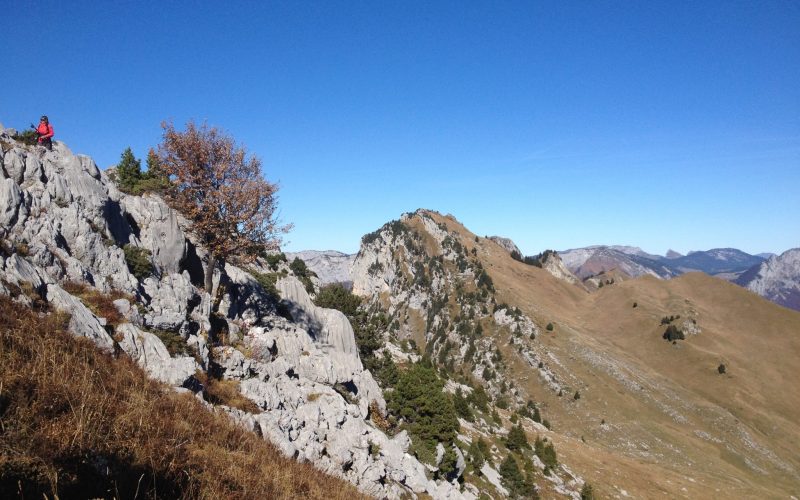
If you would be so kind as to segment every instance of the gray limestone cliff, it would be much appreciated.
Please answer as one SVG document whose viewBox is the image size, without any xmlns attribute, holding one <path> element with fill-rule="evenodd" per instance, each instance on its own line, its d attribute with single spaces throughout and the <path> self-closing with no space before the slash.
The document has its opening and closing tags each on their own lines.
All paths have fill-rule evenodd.
<svg viewBox="0 0 800 500">
<path fill-rule="evenodd" d="M 154 378 L 182 390 L 196 391 L 200 398 L 206 393 L 195 377 L 197 370 L 211 371 L 226 379 L 238 380 L 241 392 L 261 409 L 255 414 L 224 408 L 236 421 L 276 444 L 287 455 L 314 463 L 317 467 L 351 481 L 369 495 L 392 498 L 425 493 L 435 498 L 462 498 L 458 483 L 433 479 L 428 469 L 409 453 L 409 440 L 404 431 L 390 438 L 372 421 L 385 413 L 386 404 L 380 387 L 360 361 L 352 327 L 343 313 L 315 306 L 304 286 L 294 276 L 287 263 L 260 259 L 245 269 L 229 263 L 214 273 L 214 283 L 225 290 L 214 315 L 211 296 L 201 287 L 207 253 L 191 234 L 191 224 L 156 195 L 134 196 L 121 192 L 110 178 L 87 156 L 74 154 L 60 141 L 50 151 L 17 143 L 8 129 L 0 129 L 0 292 L 29 305 L 45 303 L 49 309 L 70 313 L 69 330 L 75 335 L 88 338 L 105 351 L 123 353 L 135 361 Z M 120 297 L 113 302 L 123 320 L 118 325 L 96 315 L 85 298 L 69 292 L 77 287 Z M 139 280 L 129 269 L 125 249 L 139 249 L 152 266 L 150 275 Z M 186 354 L 171 355 L 161 337 L 175 339 Z M 209 338 L 213 320 L 226 341 Z"/>
</svg>

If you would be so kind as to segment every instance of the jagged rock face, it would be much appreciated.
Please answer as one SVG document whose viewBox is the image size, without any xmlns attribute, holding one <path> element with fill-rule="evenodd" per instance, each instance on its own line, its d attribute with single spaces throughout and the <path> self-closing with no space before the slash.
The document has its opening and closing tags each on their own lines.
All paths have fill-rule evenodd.
<svg viewBox="0 0 800 500">
<path fill-rule="evenodd" d="M 63 280 L 87 282 L 104 291 L 116 289 L 135 294 L 138 282 L 128 271 L 122 249 L 115 245 L 114 237 L 109 230 L 109 224 L 118 205 L 119 193 L 108 182 L 90 158 L 73 154 L 61 143 L 57 142 L 50 153 L 41 149 L 16 147 L 6 152 L 3 161 L 5 178 L 0 189 L 0 216 L 3 221 L 1 236 L 12 245 L 28 247 L 27 259 L 43 270 L 56 281 Z"/>
<path fill-rule="evenodd" d="M 780 305 L 800 311 L 800 248 L 789 250 L 778 256 L 773 256 L 766 261 L 753 267 L 741 276 L 736 283 Z"/>
<path fill-rule="evenodd" d="M 517 256 L 522 257 L 523 254 L 516 244 L 509 238 L 502 237 L 498 236 L 490 236 L 489 239 L 493 241 L 508 251 L 512 255 L 516 254 Z"/>
<path fill-rule="evenodd" d="M 164 203 L 159 197 L 147 196 L 123 196 L 121 203 L 125 213 L 133 220 L 135 233 L 133 236 L 139 240 L 141 246 L 152 250 L 152 263 L 157 267 L 161 274 L 178 273 L 181 271 L 180 266 L 184 259 L 188 248 L 186 236 L 181 229 L 178 222 L 178 214 Z"/>
<path fill-rule="evenodd" d="M 381 389 L 360 361 L 352 328 L 343 313 L 317 307 L 285 263 L 274 269 L 262 261 L 253 262 L 251 271 L 284 277 L 277 281 L 278 299 L 265 290 L 250 272 L 229 263 L 214 273 L 214 285 L 224 291 L 213 316 L 211 295 L 197 288 L 206 252 L 190 234 L 189 223 L 156 196 L 131 196 L 121 193 L 89 157 L 73 155 L 63 143 L 55 142 L 52 152 L 17 145 L 0 126 L 0 292 L 32 306 L 37 299 L 70 314 L 69 331 L 92 340 L 101 349 L 126 353 L 154 378 L 170 385 L 202 389 L 193 377 L 197 369 L 214 371 L 226 378 L 239 380 L 241 393 L 253 400 L 264 412 L 253 415 L 229 408 L 232 417 L 277 444 L 287 455 L 311 461 L 324 470 L 346 478 L 366 492 L 381 497 L 398 498 L 411 492 L 425 493 L 436 498 L 462 498 L 457 485 L 428 479 L 425 466 L 408 453 L 409 440 L 404 431 L 390 439 L 370 421 L 374 414 L 385 414 L 386 405 Z M 120 291 L 128 298 L 113 300 L 113 306 L 127 322 L 114 327 L 60 285 L 72 281 L 102 292 Z M 140 282 L 128 269 L 122 246 L 130 244 L 150 251 L 154 274 Z M 146 329 L 157 329 L 186 343 L 196 356 L 172 357 L 160 338 Z M 231 339 L 236 339 L 241 351 L 231 346 L 208 345 L 212 317 L 221 322 Z"/>
</svg>

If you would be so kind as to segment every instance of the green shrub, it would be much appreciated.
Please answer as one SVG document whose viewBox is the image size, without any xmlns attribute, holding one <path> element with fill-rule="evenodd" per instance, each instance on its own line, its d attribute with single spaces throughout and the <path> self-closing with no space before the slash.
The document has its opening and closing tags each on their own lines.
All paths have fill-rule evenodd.
<svg viewBox="0 0 800 500">
<path fill-rule="evenodd" d="M 546 330 L 548 331 L 552 331 L 554 330 L 554 326 L 552 322 L 549 322 L 546 326 Z"/>
<path fill-rule="evenodd" d="M 537 436 L 534 446 L 534 451 L 535 453 L 546 467 L 551 469 L 557 466 L 557 455 L 552 443 L 544 441 L 541 437 Z"/>
<path fill-rule="evenodd" d="M 251 268 L 247 270 L 259 284 L 266 293 L 275 300 L 280 300 L 280 295 L 276 287 L 277 277 L 277 273 L 261 273 Z"/>
<path fill-rule="evenodd" d="M 285 254 L 281 252 L 277 253 L 267 254 L 263 256 L 269 266 L 273 271 L 277 270 L 280 263 L 288 261 Z"/>
<path fill-rule="evenodd" d="M 587 482 L 585 482 L 581 490 L 580 495 L 581 500 L 594 500 L 595 496 L 594 497 L 594 492 L 592 486 Z"/>
<path fill-rule="evenodd" d="M 528 441 L 521 423 L 518 423 L 517 425 L 511 428 L 506 439 L 506 446 L 509 450 L 519 452 L 530 448 Z"/>
<path fill-rule="evenodd" d="M 289 266 L 296 277 L 304 284 L 306 291 L 310 294 L 314 293 L 314 287 L 310 277 L 316 277 L 315 273 L 309 269 L 304 261 L 298 257 L 296 257 Z"/>
<path fill-rule="evenodd" d="M 478 439 L 473 439 L 468 450 L 468 456 L 474 471 L 478 475 L 480 475 L 480 470 L 486 461 L 486 458 L 491 456 L 488 446 L 482 438 L 476 438 Z"/>
<path fill-rule="evenodd" d="M 126 263 L 131 273 L 140 281 L 145 279 L 153 273 L 153 267 L 150 259 L 152 254 L 149 250 L 131 245 L 132 244 L 127 244 L 123 247 Z"/>
<path fill-rule="evenodd" d="M 488 412 L 488 407 L 489 397 L 482 386 L 478 385 L 467 397 L 468 402 L 470 402 L 474 407 L 480 411 L 484 412 Z"/>
<path fill-rule="evenodd" d="M 668 341 L 672 342 L 678 340 L 684 340 L 685 336 L 681 330 L 674 325 L 670 324 L 665 331 L 662 336 L 662 338 Z"/>
<path fill-rule="evenodd" d="M 575 394 L 574 395 L 573 399 L 577 401 L 578 400 L 579 400 L 581 396 L 580 395 L 579 391 L 576 390 Z"/>
<path fill-rule="evenodd" d="M 412 365 L 400 375 L 395 388 L 387 397 L 387 408 L 391 414 L 403 422 L 403 427 L 407 429 L 415 444 L 415 451 L 431 463 L 429 453 L 435 454 L 436 445 L 440 442 L 447 447 L 451 445 L 459 427 L 452 401 L 442 392 L 443 384 L 430 364 L 422 362 Z"/>
<path fill-rule="evenodd" d="M 466 420 L 470 422 L 474 421 L 474 416 L 470 407 L 468 400 L 464 397 L 460 388 L 458 388 L 453 396 L 453 403 L 457 416 Z"/>
<path fill-rule="evenodd" d="M 532 478 L 526 478 L 520 470 L 515 458 L 510 452 L 501 465 L 499 471 L 502 478 L 502 485 L 508 489 L 511 498 L 527 498 L 536 497 L 536 494 Z"/>
<path fill-rule="evenodd" d="M 725 374 L 726 372 L 726 365 L 724 364 L 720 364 L 717 369 L 719 374 Z"/>
<path fill-rule="evenodd" d="M 186 342 L 179 334 L 163 330 L 153 329 L 148 329 L 147 331 L 157 336 L 163 343 L 171 356 L 179 356 L 192 355 L 193 351 Z"/>
<path fill-rule="evenodd" d="M 16 141 L 28 146 L 33 146 L 37 145 L 38 141 L 38 135 L 36 131 L 32 129 L 27 129 L 19 132 L 11 138 Z"/>
<path fill-rule="evenodd" d="M 339 310 L 347 316 L 350 317 L 355 315 L 361 302 L 361 298 L 355 295 L 348 290 L 340 283 L 333 283 L 321 287 L 314 301 L 316 305 L 321 307 Z"/>
<path fill-rule="evenodd" d="M 538 407 L 534 407 L 532 419 L 533 421 L 538 423 L 542 423 L 542 420 L 539 408 Z M 549 428 L 549 424 L 545 426 Z"/>
</svg>

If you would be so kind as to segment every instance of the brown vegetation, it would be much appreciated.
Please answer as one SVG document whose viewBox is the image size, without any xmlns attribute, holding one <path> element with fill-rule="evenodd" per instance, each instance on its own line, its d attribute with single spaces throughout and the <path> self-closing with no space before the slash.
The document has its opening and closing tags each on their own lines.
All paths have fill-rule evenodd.
<svg viewBox="0 0 800 500">
<path fill-rule="evenodd" d="M 218 405 L 224 405 L 235 408 L 250 413 L 260 413 L 259 407 L 251 400 L 242 395 L 239 389 L 239 382 L 236 380 L 220 380 L 209 376 L 204 372 L 198 371 L 195 376 L 204 388 L 206 399 L 213 404 Z"/>
<path fill-rule="evenodd" d="M 271 444 L 233 424 L 225 415 L 208 411 L 190 394 L 178 394 L 150 379 L 128 358 L 115 359 L 98 351 L 88 340 L 72 337 L 64 331 L 64 316 L 40 316 L 0 295 L 0 436 L 0 489 L 4 497 L 51 498 L 84 498 L 105 497 L 128 498 L 348 498 L 360 496 L 352 487 L 311 467 L 283 457 Z"/>
<path fill-rule="evenodd" d="M 252 261 L 259 254 L 279 248 L 281 234 L 288 231 L 288 226 L 281 227 L 276 220 L 276 195 L 278 186 L 262 178 L 260 160 L 254 156 L 248 157 L 244 148 L 236 144 L 234 140 L 216 127 L 208 128 L 205 124 L 198 128 L 191 120 L 183 133 L 177 131 L 171 123 L 163 123 L 163 140 L 158 149 L 158 163 L 162 171 L 173 181 L 165 196 L 172 207 L 192 221 L 192 231 L 200 238 L 210 255 L 205 279 L 206 291 L 211 293 L 211 277 L 217 261 L 236 258 L 244 262 Z"/>
<path fill-rule="evenodd" d="M 135 304 L 135 299 L 128 295 L 117 291 L 113 291 L 107 294 L 102 292 L 83 283 L 67 282 L 61 286 L 64 290 L 80 299 L 96 316 L 105 318 L 109 325 L 116 326 L 126 321 L 113 304 L 113 301 L 123 298 Z"/>
</svg>

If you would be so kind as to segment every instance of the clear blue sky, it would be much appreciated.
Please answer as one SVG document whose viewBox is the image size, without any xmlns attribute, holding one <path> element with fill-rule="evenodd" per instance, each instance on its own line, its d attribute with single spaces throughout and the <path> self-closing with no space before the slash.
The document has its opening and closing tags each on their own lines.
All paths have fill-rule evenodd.
<svg viewBox="0 0 800 500">
<path fill-rule="evenodd" d="M 171 118 L 179 127 L 191 118 L 224 128 L 263 160 L 265 177 L 279 183 L 282 220 L 296 224 L 285 248 L 357 250 L 360 236 L 420 206 L 452 214 L 477 234 L 511 236 L 526 253 L 598 244 L 632 244 L 654 253 L 732 246 L 752 253 L 800 247 L 800 1 L 633 2 L 429 2 L 143 2 L 48 2 L 14 2 L 3 9 L 0 43 L 4 57 L 0 79 L 0 123 L 23 128 L 44 113 L 50 116 L 58 136 L 77 153 L 90 154 L 102 168 L 115 164 L 129 144 L 140 158 L 160 140 L 160 121 Z"/>
</svg>

